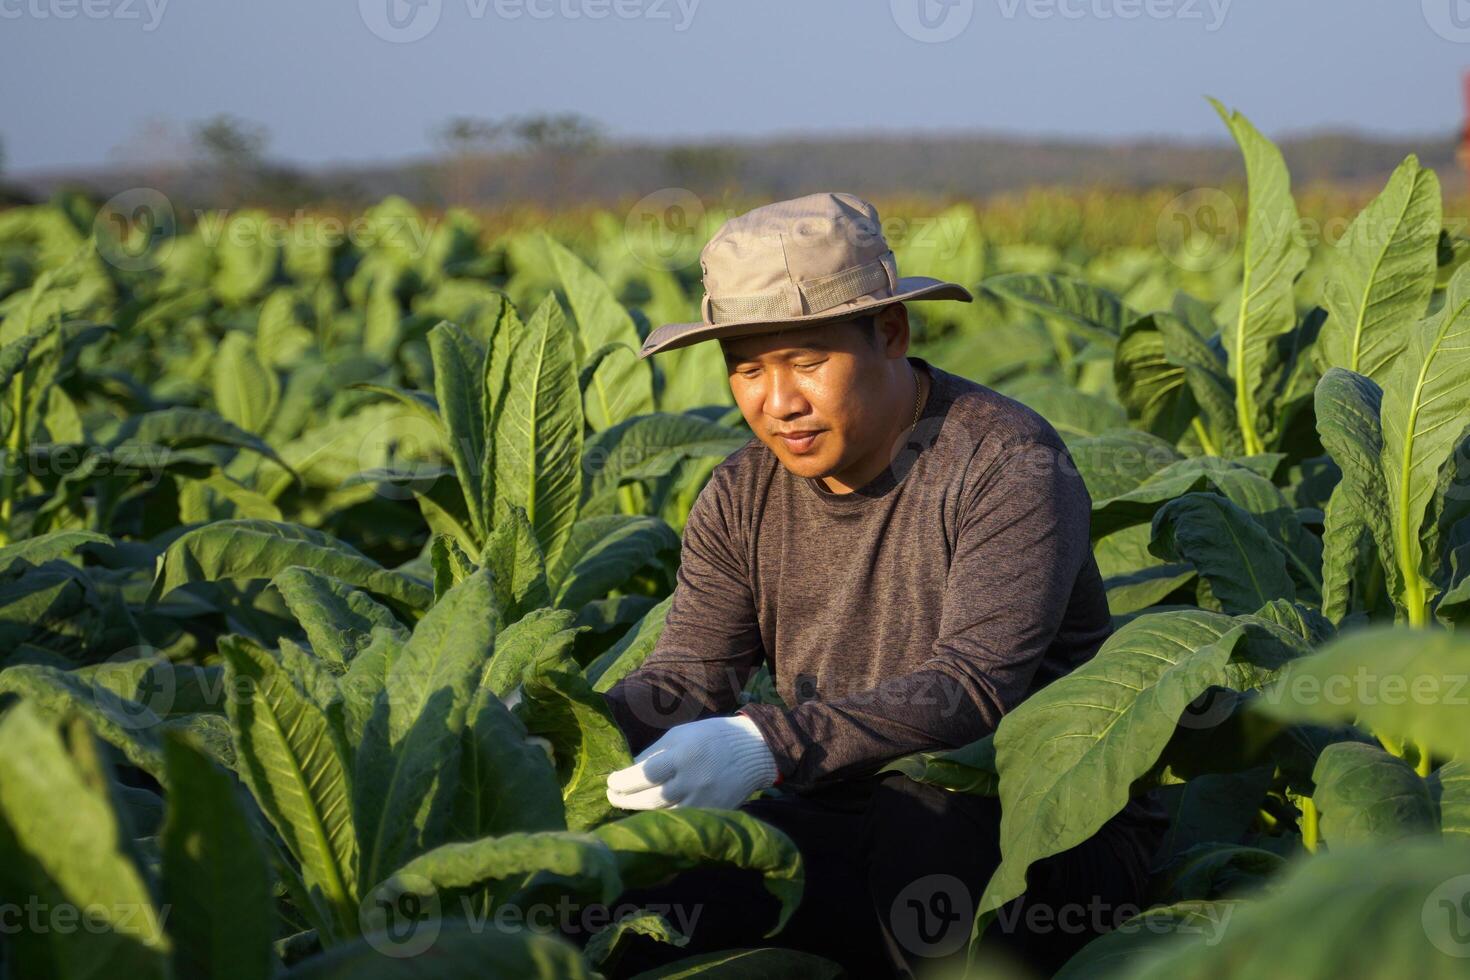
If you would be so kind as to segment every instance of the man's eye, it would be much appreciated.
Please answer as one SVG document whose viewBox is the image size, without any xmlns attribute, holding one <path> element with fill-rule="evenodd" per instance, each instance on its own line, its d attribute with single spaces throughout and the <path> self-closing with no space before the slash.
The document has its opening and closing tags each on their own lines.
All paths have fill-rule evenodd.
<svg viewBox="0 0 1470 980">
<path fill-rule="evenodd" d="M 801 370 L 811 370 L 826 362 L 824 361 L 818 361 L 807 363 L 794 365 Z"/>
<path fill-rule="evenodd" d="M 741 376 L 752 380 L 759 375 L 760 369 L 758 368 L 754 368 L 750 369 L 745 369 L 737 371 Z"/>
</svg>

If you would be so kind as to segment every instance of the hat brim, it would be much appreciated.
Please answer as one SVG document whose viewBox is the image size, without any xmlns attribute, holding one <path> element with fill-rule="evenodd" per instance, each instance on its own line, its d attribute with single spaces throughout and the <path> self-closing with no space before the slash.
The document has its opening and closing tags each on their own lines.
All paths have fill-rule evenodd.
<svg viewBox="0 0 1470 980">
<path fill-rule="evenodd" d="M 894 303 L 915 300 L 952 300 L 971 303 L 973 297 L 969 290 L 958 284 L 923 276 L 899 277 L 897 291 L 894 295 L 876 298 L 864 297 L 830 310 L 794 317 L 732 321 L 716 324 L 702 322 L 664 324 L 650 333 L 639 352 L 640 359 L 656 353 L 680 348 L 711 339 L 768 333 L 796 326 L 809 326 L 847 319 Z"/>
</svg>

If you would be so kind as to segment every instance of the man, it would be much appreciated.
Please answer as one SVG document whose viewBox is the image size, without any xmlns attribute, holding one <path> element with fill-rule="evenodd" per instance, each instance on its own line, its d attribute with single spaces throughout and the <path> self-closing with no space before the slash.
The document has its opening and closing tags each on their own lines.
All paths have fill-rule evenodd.
<svg viewBox="0 0 1470 980">
<path fill-rule="evenodd" d="M 912 752 L 960 747 L 985 736 L 1031 692 L 1092 656 L 1110 631 L 1106 597 L 1089 545 L 1090 498 L 1054 429 L 1036 413 L 996 392 L 907 355 L 910 333 L 905 300 L 971 300 L 963 286 L 924 277 L 899 277 L 873 206 L 848 194 L 817 194 L 756 209 L 725 224 L 701 253 L 705 294 L 699 323 L 665 325 L 649 335 L 642 356 L 714 339 L 723 348 L 732 394 L 756 438 L 719 465 L 689 513 L 676 589 L 662 635 L 644 664 L 607 692 L 607 702 L 638 756 L 608 779 L 608 799 L 625 809 L 689 806 L 740 808 L 790 835 L 803 856 L 807 886 L 802 904 L 775 944 L 819 953 L 842 963 L 854 977 L 910 975 L 919 964 L 962 954 L 980 893 L 999 861 L 997 798 L 947 792 L 881 769 Z M 1024 902 L 1067 903 L 1105 902 L 1105 912 L 1142 902 L 1148 862 L 1166 822 L 1155 801 L 1135 801 L 1088 842 L 1035 866 Z M 692 944 L 682 950 L 641 940 L 629 955 L 639 968 L 698 950 L 767 944 L 776 906 L 748 874 L 702 868 L 624 900 L 685 904 L 700 914 Z M 1093 935 L 1082 929 L 1028 931 L 1011 916 L 996 941 L 1036 968 L 1052 970 Z M 783 704 L 742 702 L 741 691 L 760 665 L 768 664 Z"/>
</svg>

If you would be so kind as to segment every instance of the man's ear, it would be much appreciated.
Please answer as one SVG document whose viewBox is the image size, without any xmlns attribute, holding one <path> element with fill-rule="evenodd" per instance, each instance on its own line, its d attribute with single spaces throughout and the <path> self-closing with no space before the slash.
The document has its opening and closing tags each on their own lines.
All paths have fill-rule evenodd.
<svg viewBox="0 0 1470 980">
<path fill-rule="evenodd" d="M 884 307 L 874 315 L 874 329 L 877 346 L 890 358 L 902 357 L 907 354 L 910 341 L 910 329 L 907 310 L 903 303 L 894 303 Z"/>
</svg>

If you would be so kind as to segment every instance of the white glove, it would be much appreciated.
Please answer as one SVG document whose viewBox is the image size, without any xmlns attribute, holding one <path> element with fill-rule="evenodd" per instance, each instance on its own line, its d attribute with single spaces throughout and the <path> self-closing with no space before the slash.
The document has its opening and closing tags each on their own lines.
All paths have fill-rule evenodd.
<svg viewBox="0 0 1470 980">
<path fill-rule="evenodd" d="M 757 790 L 774 784 L 778 774 L 776 762 L 754 722 L 745 715 L 709 718 L 674 726 L 636 757 L 633 765 L 610 774 L 607 781 L 607 799 L 618 808 L 636 810 L 687 806 L 735 809 Z"/>
</svg>

